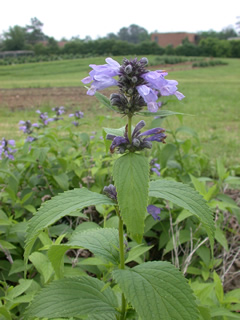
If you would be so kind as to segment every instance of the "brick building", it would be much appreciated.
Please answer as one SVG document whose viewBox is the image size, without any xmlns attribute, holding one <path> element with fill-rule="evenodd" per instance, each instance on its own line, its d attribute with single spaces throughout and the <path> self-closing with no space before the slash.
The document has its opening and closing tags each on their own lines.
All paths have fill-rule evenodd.
<svg viewBox="0 0 240 320">
<path fill-rule="evenodd" d="M 193 33 L 182 32 L 179 32 L 175 33 L 153 33 L 151 36 L 151 40 L 157 42 L 159 46 L 164 47 L 169 46 L 167 45 L 172 45 L 174 48 L 182 44 L 182 40 L 186 39 L 187 38 L 188 39 L 190 43 L 196 43 L 197 38 L 197 34 Z"/>
</svg>

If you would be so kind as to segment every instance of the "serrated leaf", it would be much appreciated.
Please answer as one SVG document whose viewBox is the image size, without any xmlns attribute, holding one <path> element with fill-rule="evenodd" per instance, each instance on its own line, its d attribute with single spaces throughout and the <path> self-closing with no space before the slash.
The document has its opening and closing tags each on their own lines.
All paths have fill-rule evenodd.
<svg viewBox="0 0 240 320">
<path fill-rule="evenodd" d="M 113 270 L 113 277 L 120 287 L 128 301 L 132 304 L 140 317 L 145 320 L 157 320 L 161 319 L 168 320 L 176 319 L 181 320 L 193 320 L 198 319 L 198 313 L 194 297 L 191 290 L 181 272 L 168 262 L 148 262 L 127 270 Z"/>
<path fill-rule="evenodd" d="M 158 111 L 153 113 L 153 112 L 148 111 L 136 112 L 136 114 L 144 116 L 156 116 L 165 117 L 173 115 L 184 115 L 184 113 L 175 112 L 168 110 L 158 110 Z"/>
<path fill-rule="evenodd" d="M 150 250 L 153 246 L 145 246 L 142 244 L 139 245 L 135 247 L 134 247 L 129 251 L 128 256 L 125 262 L 126 263 L 131 262 L 129 261 L 133 261 L 140 256 Z"/>
<path fill-rule="evenodd" d="M 116 309 L 118 305 L 116 297 L 110 288 L 106 288 L 106 290 L 102 291 L 105 283 L 95 278 L 89 277 L 75 277 L 71 278 L 65 278 L 53 282 L 48 286 L 44 288 L 36 295 L 27 312 L 27 316 L 31 319 L 35 317 L 45 317 L 49 318 L 58 317 L 66 317 L 96 314 L 96 315 L 107 314 L 114 314 L 116 318 L 117 313 Z"/>
<path fill-rule="evenodd" d="M 195 190 L 190 187 L 179 182 L 163 180 L 150 181 L 149 194 L 150 196 L 158 198 L 162 198 L 168 200 L 181 207 L 188 210 L 192 213 L 198 218 L 205 228 L 207 232 L 212 250 L 214 243 L 214 233 L 215 229 L 214 225 L 213 216 L 211 211 L 206 202 Z"/>
<path fill-rule="evenodd" d="M 41 230 L 49 226 L 54 223 L 61 218 L 77 210 L 82 210 L 83 208 L 91 205 L 104 204 L 114 205 L 113 201 L 104 195 L 95 193 L 90 191 L 84 188 L 67 191 L 59 195 L 44 203 L 33 218 L 29 220 L 28 225 L 26 236 L 25 256 L 25 260 L 27 259 L 30 253 L 31 249 Z"/>
<path fill-rule="evenodd" d="M 137 242 L 141 242 L 142 237 L 144 230 L 144 223 L 145 215 L 147 210 L 148 194 L 149 169 L 148 160 L 142 155 L 133 153 L 128 153 L 116 160 L 113 169 L 113 176 L 117 192 L 119 206 L 122 218 L 127 227 L 128 231 Z"/>
<path fill-rule="evenodd" d="M 119 247 L 118 230 L 113 228 L 112 229 L 108 228 L 104 229 L 90 229 L 85 231 L 79 232 L 73 232 L 73 233 L 67 245 L 73 247 L 82 247 L 91 251 L 97 257 L 102 259 L 108 263 L 110 262 L 116 266 L 119 262 Z"/>
</svg>

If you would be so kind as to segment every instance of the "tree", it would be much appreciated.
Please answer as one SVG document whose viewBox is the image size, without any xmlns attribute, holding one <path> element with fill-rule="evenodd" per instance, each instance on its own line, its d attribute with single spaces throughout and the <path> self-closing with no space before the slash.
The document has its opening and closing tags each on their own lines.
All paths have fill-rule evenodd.
<svg viewBox="0 0 240 320">
<path fill-rule="evenodd" d="M 128 27 L 129 28 L 124 27 L 120 29 L 117 35 L 119 39 L 120 40 L 127 41 L 131 43 L 135 43 L 136 44 L 150 39 L 150 37 L 146 29 L 144 29 L 144 28 L 134 24 L 133 24 Z"/>
<path fill-rule="evenodd" d="M 47 37 L 42 31 L 43 23 L 40 21 L 35 17 L 33 18 L 31 18 L 31 23 L 30 25 L 26 25 L 26 39 L 29 44 L 34 44 L 40 41 L 43 41 L 47 39 Z"/>
<path fill-rule="evenodd" d="M 6 32 L 4 32 L 3 37 L 4 38 L 3 42 L 3 46 L 4 50 L 9 51 L 20 50 L 24 50 L 26 47 L 26 33 L 25 28 L 15 25 L 14 27 L 10 27 L 8 31 Z"/>
</svg>

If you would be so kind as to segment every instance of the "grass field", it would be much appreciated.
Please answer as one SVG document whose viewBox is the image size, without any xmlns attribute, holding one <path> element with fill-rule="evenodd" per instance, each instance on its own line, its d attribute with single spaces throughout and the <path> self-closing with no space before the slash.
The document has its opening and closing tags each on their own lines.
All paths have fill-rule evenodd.
<svg viewBox="0 0 240 320">
<path fill-rule="evenodd" d="M 176 99 L 172 99 L 166 107 L 168 109 L 193 115 L 184 117 L 184 125 L 191 127 L 197 132 L 200 138 L 204 151 L 214 159 L 220 157 L 224 159 L 226 165 L 235 165 L 239 163 L 240 157 L 239 151 L 240 147 L 240 59 L 220 59 L 229 63 L 228 65 L 194 69 L 185 64 L 170 66 L 163 66 L 169 73 L 168 79 L 176 79 L 179 83 L 179 91 L 183 93 L 187 97 L 180 102 Z M 86 59 L 50 62 L 8 66 L 0 66 L 0 88 L 12 89 L 17 88 L 59 87 L 82 86 L 81 79 L 87 76 L 89 69 L 89 64 L 104 64 L 104 58 L 90 58 Z M 21 119 L 32 119 L 37 118 L 34 110 L 26 110 L 11 112 L 5 108 L 1 108 L 1 100 L 0 102 L 0 120 L 1 126 L 10 123 L 17 123 Z M 87 131 L 96 130 L 96 122 L 94 119 L 97 108 L 96 100 L 93 97 L 94 113 L 85 115 L 90 119 Z M 170 117 L 168 123 L 173 129 L 179 125 L 178 120 L 174 117 Z M 102 119 L 102 125 L 107 126 L 111 125 L 113 115 L 111 113 L 110 117 Z M 101 114 L 106 116 L 105 109 L 101 109 Z M 8 134 L 6 127 L 3 134 Z M 114 58 L 120 62 L 122 58 Z M 154 60 L 153 55 L 148 60 Z M 122 119 L 118 123 L 125 123 Z M 149 67 L 152 71 L 155 67 Z M 9 132 L 11 136 L 11 125 Z M 80 109 L 84 110 L 84 106 Z M 92 124 L 94 120 L 94 127 Z"/>
</svg>

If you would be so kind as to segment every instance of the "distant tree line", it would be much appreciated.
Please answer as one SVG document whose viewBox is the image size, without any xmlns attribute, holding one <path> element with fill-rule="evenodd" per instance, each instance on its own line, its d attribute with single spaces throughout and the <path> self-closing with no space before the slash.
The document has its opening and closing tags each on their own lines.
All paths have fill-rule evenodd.
<svg viewBox="0 0 240 320">
<path fill-rule="evenodd" d="M 16 26 L 10 27 L 8 31 L 4 32 L 0 46 L 0 51 L 29 50 L 33 50 L 36 55 L 67 54 L 77 54 L 82 56 L 117 55 L 146 55 L 148 54 L 161 55 L 165 54 L 170 55 L 193 56 L 231 57 L 240 57 L 240 41 L 227 39 L 232 38 L 236 38 L 237 34 L 235 30 L 231 28 L 224 29 L 220 32 L 210 30 L 198 33 L 198 42 L 195 44 L 189 42 L 188 39 L 184 39 L 181 45 L 175 48 L 170 45 L 164 48 L 160 47 L 156 42 L 151 41 L 151 35 L 143 28 L 133 24 L 128 27 L 121 28 L 117 34 L 110 33 L 104 38 L 93 40 L 89 37 L 82 39 L 75 37 L 65 43 L 64 47 L 59 47 L 59 43 L 55 39 L 44 34 L 42 30 L 43 24 L 36 17 L 31 19 L 31 24 L 24 27 Z"/>
</svg>

